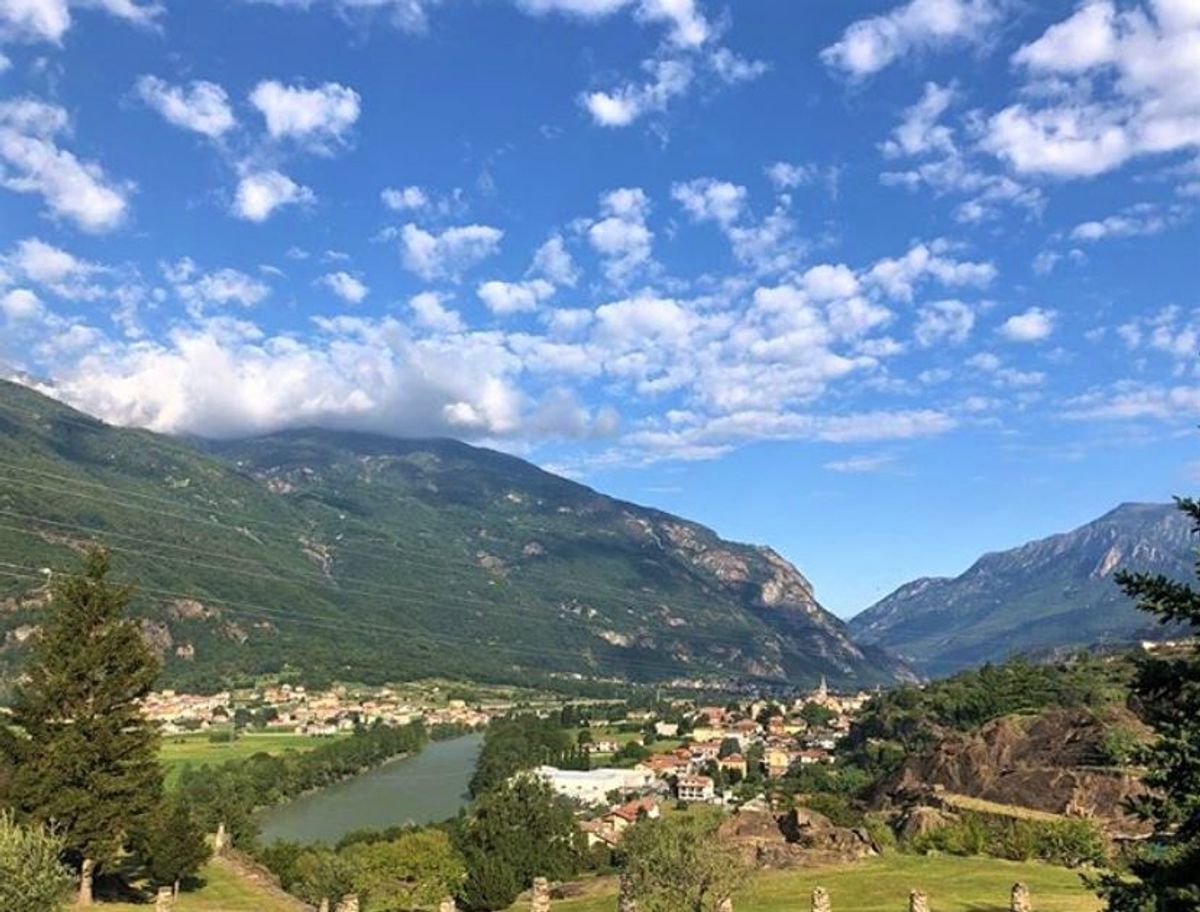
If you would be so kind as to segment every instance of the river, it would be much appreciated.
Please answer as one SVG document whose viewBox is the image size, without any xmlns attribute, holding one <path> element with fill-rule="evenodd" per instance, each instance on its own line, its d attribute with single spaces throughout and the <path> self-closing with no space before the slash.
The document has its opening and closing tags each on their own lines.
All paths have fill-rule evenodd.
<svg viewBox="0 0 1200 912">
<path fill-rule="evenodd" d="M 482 734 L 471 734 L 444 741 L 431 742 L 418 754 L 392 761 L 353 778 L 264 811 L 259 816 L 262 843 L 282 839 L 305 843 L 320 842 L 333 843 L 348 832 L 362 828 L 379 829 L 406 823 L 429 823 L 453 816 L 467 800 L 466 792 L 482 742 Z"/>
</svg>

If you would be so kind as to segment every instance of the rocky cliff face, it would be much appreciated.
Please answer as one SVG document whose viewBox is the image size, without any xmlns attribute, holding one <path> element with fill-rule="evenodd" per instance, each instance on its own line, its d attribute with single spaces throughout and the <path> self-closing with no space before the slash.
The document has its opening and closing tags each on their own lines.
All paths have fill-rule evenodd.
<svg viewBox="0 0 1200 912">
<path fill-rule="evenodd" d="M 850 630 L 859 643 L 876 644 L 900 654 L 924 673 L 935 676 L 1019 653 L 1044 653 L 1107 643 L 1118 644 L 1165 634 L 1126 599 L 1112 579 L 1118 569 L 1163 573 L 1179 580 L 1192 577 L 1194 558 L 1191 531 L 1184 517 L 1169 504 L 1124 504 L 1095 521 L 1070 532 L 1035 541 L 1009 551 L 986 555 L 956 578 L 922 578 L 906 584 L 850 621 Z"/>
<path fill-rule="evenodd" d="M 1137 777 L 1105 768 L 1106 758 L 1102 745 L 1106 729 L 1118 725 L 1145 734 L 1143 725 L 1126 710 L 1110 708 L 1097 715 L 1085 710 L 1055 710 L 1035 716 L 1009 716 L 990 722 L 974 733 L 948 735 L 933 751 L 908 758 L 897 772 L 879 787 L 877 797 L 902 802 L 929 797 L 931 789 L 1054 814 L 1094 818 L 1112 833 L 1127 834 L 1144 833 L 1145 825 L 1127 812 L 1125 801 L 1146 791 Z"/>
</svg>

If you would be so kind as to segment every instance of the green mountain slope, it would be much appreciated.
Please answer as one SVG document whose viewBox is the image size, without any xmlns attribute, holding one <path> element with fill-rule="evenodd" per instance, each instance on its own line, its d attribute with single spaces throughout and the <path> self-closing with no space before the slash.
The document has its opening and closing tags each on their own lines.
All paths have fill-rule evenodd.
<svg viewBox="0 0 1200 912">
<path fill-rule="evenodd" d="M 985 555 L 958 578 L 921 578 L 903 586 L 849 621 L 850 630 L 858 642 L 880 645 L 902 656 L 924 673 L 937 676 L 1023 652 L 1035 654 L 1102 644 L 1123 644 L 1142 637 L 1162 637 L 1163 629 L 1149 622 L 1120 591 L 1112 577 L 1118 569 L 1155 571 L 1182 580 L 1191 578 L 1194 555 L 1189 525 L 1171 504 L 1124 504 L 1098 519 L 1068 533 L 1051 536 L 1008 551 Z"/>
<path fill-rule="evenodd" d="M 139 581 L 138 610 L 172 680 L 184 684 L 209 683 L 231 675 L 301 668 L 307 675 L 376 681 L 448 673 L 480 679 L 528 680 L 549 674 L 653 680 L 747 677 L 808 682 L 823 674 L 835 682 L 883 682 L 906 670 L 879 650 L 856 647 L 842 622 L 821 609 L 804 577 L 772 550 L 723 541 L 710 530 L 680 518 L 606 497 L 513 457 L 448 440 L 406 440 L 307 429 L 234 442 L 187 441 L 104 425 L 21 386 L 0 382 L 0 666 L 13 667 L 45 601 L 43 569 L 71 564 L 70 551 L 98 538 L 112 548 L 120 572 Z"/>
</svg>

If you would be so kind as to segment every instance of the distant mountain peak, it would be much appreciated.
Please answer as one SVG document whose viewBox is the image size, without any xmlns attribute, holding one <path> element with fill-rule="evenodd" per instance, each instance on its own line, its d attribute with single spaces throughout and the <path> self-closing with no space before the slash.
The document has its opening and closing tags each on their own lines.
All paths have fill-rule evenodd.
<svg viewBox="0 0 1200 912">
<path fill-rule="evenodd" d="M 1173 504 L 1127 502 L 1072 530 L 982 556 L 957 578 L 922 578 L 906 584 L 850 620 L 849 627 L 857 641 L 890 649 L 927 674 L 938 675 L 1018 653 L 1038 653 L 1157 636 L 1164 631 L 1136 610 L 1112 579 L 1119 569 L 1158 571 L 1174 578 L 1189 579 L 1192 572 L 1194 544 L 1189 523 Z"/>
</svg>

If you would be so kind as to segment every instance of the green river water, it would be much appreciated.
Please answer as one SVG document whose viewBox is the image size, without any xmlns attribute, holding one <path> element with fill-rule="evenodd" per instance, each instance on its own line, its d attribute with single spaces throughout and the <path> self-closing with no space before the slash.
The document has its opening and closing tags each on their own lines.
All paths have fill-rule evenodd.
<svg viewBox="0 0 1200 912">
<path fill-rule="evenodd" d="M 363 828 L 380 829 L 399 824 L 435 822 L 454 815 L 467 799 L 466 791 L 482 741 L 482 734 L 473 734 L 429 744 L 417 755 L 397 760 L 330 787 L 267 810 L 260 815 L 261 841 L 267 843 L 280 839 L 304 842 L 335 842 L 346 833 Z"/>
</svg>

